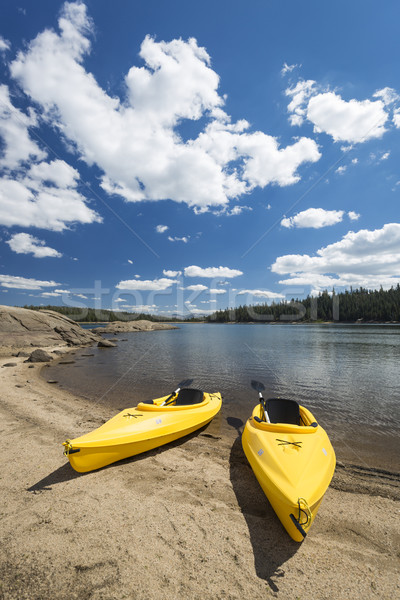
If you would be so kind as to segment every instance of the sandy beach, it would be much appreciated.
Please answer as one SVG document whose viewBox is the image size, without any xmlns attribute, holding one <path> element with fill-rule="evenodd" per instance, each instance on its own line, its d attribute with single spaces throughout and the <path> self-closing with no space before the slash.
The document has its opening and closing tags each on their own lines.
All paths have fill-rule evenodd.
<svg viewBox="0 0 400 600">
<path fill-rule="evenodd" d="M 114 414 L 104 407 L 74 396 L 46 381 L 46 366 L 24 364 L 24 358 L 4 357 L 0 359 L 2 466 L 0 593 L 1 600 L 78 599 L 192 600 L 248 598 L 254 600 L 271 597 L 293 599 L 391 599 L 400 597 L 400 482 L 397 474 L 339 464 L 310 533 L 302 545 L 294 542 L 287 536 L 261 490 L 244 456 L 238 435 L 233 426 L 231 437 L 221 436 L 219 416 L 205 429 L 173 444 L 95 472 L 81 475 L 73 471 L 62 452 L 62 442 L 95 428 Z M 2 367 L 12 361 L 16 366 Z"/>
</svg>

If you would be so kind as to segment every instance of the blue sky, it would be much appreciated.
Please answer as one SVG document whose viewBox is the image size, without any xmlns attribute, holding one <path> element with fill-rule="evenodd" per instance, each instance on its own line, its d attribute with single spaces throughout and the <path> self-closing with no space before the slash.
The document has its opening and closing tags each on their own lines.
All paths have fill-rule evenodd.
<svg viewBox="0 0 400 600">
<path fill-rule="evenodd" d="M 391 0 L 380 5 L 369 1 L 325 3 L 317 2 L 221 1 L 76 2 L 3 0 L 0 10 L 0 303 L 5 304 L 59 304 L 163 313 L 205 314 L 229 306 L 300 297 L 326 289 L 387 288 L 400 283 L 399 158 L 400 122 L 400 86 L 398 64 L 400 4 Z"/>
</svg>

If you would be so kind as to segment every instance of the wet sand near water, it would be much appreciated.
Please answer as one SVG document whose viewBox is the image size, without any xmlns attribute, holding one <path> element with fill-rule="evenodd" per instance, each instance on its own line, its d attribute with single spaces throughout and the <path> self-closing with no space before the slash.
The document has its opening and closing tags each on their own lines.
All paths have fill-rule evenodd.
<svg viewBox="0 0 400 600">
<path fill-rule="evenodd" d="M 225 433 L 226 416 L 222 415 L 206 428 L 172 444 L 95 472 L 81 475 L 73 471 L 62 452 L 62 442 L 91 430 L 115 414 L 115 410 L 72 395 L 39 376 L 40 366 L 28 367 L 21 358 L 2 358 L 0 364 L 15 362 L 17 367 L 0 367 L 0 401 L 2 445 L 2 477 L 0 592 L 2 600 L 55 598 L 59 600 L 94 599 L 174 600 L 178 597 L 193 600 L 250 598 L 254 600 L 269 598 L 332 599 L 392 599 L 400 596 L 400 484 L 398 475 L 389 469 L 378 471 L 353 462 L 339 465 L 309 534 L 302 544 L 294 543 L 284 531 L 261 490 L 244 456 L 235 424 L 240 432 L 240 419 L 231 422 Z"/>
</svg>

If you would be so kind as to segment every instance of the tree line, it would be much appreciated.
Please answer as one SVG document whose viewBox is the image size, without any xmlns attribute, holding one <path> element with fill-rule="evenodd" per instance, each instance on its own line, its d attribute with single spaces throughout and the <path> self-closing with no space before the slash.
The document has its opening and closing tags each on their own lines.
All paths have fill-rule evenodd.
<svg viewBox="0 0 400 600">
<path fill-rule="evenodd" d="M 383 322 L 400 321 L 400 284 L 388 290 L 370 290 L 363 288 L 338 293 L 325 291 L 314 297 L 307 296 L 307 298 L 301 300 L 293 298 L 289 301 L 285 301 L 242 306 L 216 311 L 207 317 L 207 322 L 225 322 L 286 321 L 307 322 L 311 321 L 370 322 Z"/>
<path fill-rule="evenodd" d="M 43 306 L 25 305 L 24 308 L 35 310 L 50 310 L 61 314 L 77 322 L 90 322 L 88 323 L 99 322 L 128 321 L 138 320 L 161 321 L 169 321 L 167 322 L 178 320 L 174 318 L 156 316 L 144 313 L 135 313 L 123 311 L 115 311 L 103 309 L 85 308 L 65 306 L 55 306 L 51 305 Z"/>
</svg>

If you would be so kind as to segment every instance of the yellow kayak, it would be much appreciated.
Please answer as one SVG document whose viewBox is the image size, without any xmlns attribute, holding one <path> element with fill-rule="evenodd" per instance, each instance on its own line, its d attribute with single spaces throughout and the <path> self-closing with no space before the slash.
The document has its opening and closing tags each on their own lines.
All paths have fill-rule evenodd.
<svg viewBox="0 0 400 600">
<path fill-rule="evenodd" d="M 179 390 L 169 396 L 165 396 L 148 402 L 139 403 L 137 407 L 124 410 L 95 430 L 78 438 L 64 442 L 65 449 L 64 453 L 68 458 L 72 467 L 79 472 L 86 472 L 103 467 L 112 463 L 161 446 L 193 432 L 208 423 L 219 412 L 222 402 L 220 393 L 204 393 L 199 390 L 186 388 Z"/>
<path fill-rule="evenodd" d="M 246 424 L 242 436 L 242 443 L 245 454 L 264 492 L 288 534 L 297 542 L 303 541 L 316 515 L 325 492 L 330 484 L 336 465 L 335 453 L 326 432 L 315 420 L 310 411 L 291 400 L 271 399 L 265 402 L 261 396 L 266 412 L 261 403 L 256 406 Z"/>
</svg>

